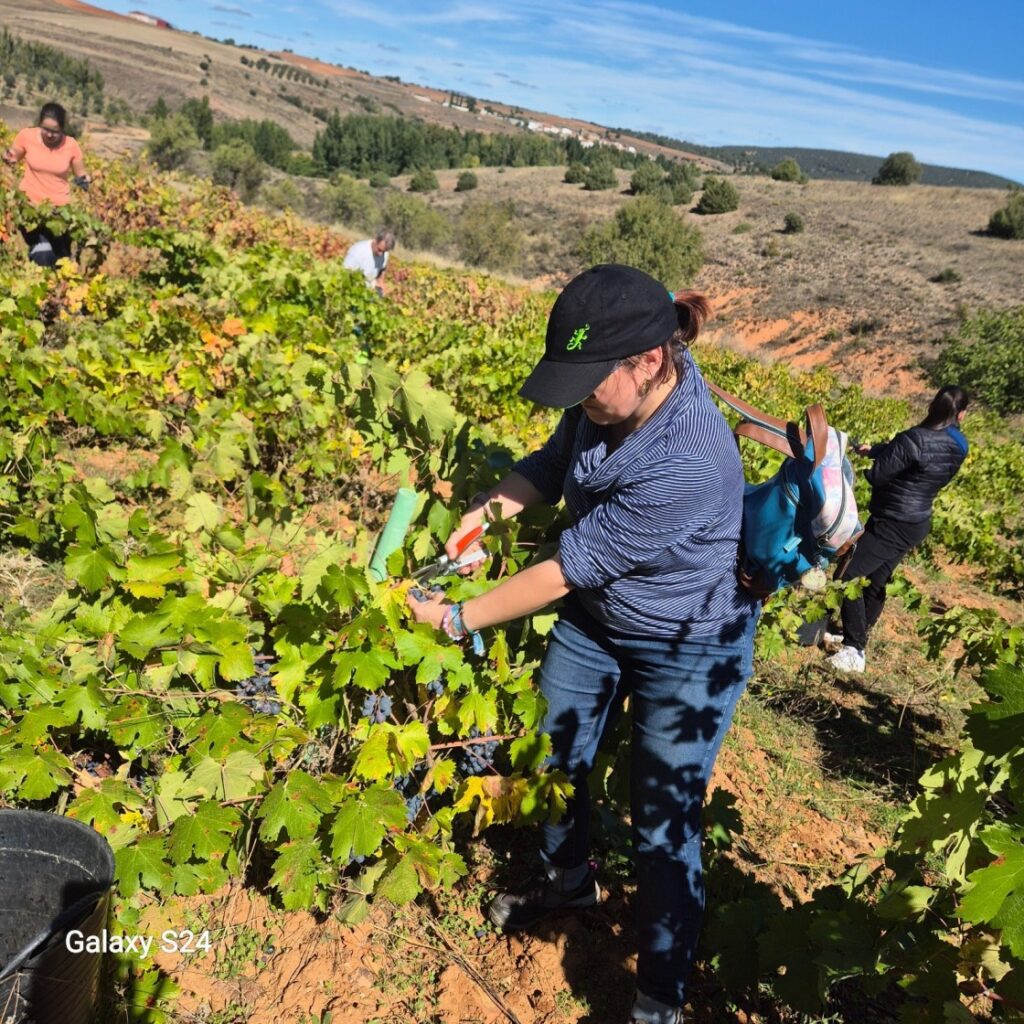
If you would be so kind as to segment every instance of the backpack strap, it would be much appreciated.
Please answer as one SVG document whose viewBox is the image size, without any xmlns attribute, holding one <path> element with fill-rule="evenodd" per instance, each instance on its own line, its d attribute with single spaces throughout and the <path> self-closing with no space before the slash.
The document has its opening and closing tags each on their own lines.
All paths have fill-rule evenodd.
<svg viewBox="0 0 1024 1024">
<path fill-rule="evenodd" d="M 824 458 L 828 437 L 828 426 L 823 407 L 819 404 L 812 405 L 806 411 L 807 433 L 794 422 L 788 422 L 763 412 L 741 399 L 710 382 L 705 381 L 710 391 L 741 417 L 741 421 L 734 430 L 736 437 L 745 437 L 772 448 L 789 457 L 802 458 L 804 454 L 808 436 L 812 439 L 814 453 L 813 466 L 816 470 Z"/>
<path fill-rule="evenodd" d="M 814 455 L 813 466 L 815 470 L 819 467 L 824 458 L 828 441 L 828 423 L 822 406 L 817 403 L 806 409 L 806 418 L 808 429 L 813 445 Z"/>
</svg>

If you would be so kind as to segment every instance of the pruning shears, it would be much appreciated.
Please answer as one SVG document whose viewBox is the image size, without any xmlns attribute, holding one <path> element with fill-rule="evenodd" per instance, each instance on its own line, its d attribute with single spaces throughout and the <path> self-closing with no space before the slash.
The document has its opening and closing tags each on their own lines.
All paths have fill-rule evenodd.
<svg viewBox="0 0 1024 1024">
<path fill-rule="evenodd" d="M 412 579 L 419 584 L 426 584 L 442 576 L 454 574 L 463 568 L 476 564 L 485 558 L 487 554 L 475 553 L 467 557 L 463 554 L 486 532 L 488 524 L 485 522 L 469 531 L 457 541 L 455 558 L 451 558 L 447 553 L 443 553 L 434 561 L 412 572 Z"/>
</svg>

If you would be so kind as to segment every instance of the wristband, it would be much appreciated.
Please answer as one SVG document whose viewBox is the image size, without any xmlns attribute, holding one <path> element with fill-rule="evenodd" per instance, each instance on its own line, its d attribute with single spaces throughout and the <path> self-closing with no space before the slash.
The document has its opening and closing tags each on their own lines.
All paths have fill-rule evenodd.
<svg viewBox="0 0 1024 1024">
<path fill-rule="evenodd" d="M 490 504 L 494 500 L 487 491 L 479 491 L 471 498 L 466 512 L 476 511 L 478 509 L 482 509 L 485 518 L 493 522 L 494 516 L 490 508 Z"/>
<path fill-rule="evenodd" d="M 468 636 L 471 640 L 474 653 L 478 656 L 483 656 L 485 648 L 482 636 L 479 631 L 468 630 L 463 618 L 463 603 L 456 603 L 446 607 L 441 623 L 441 627 L 448 637 L 456 642 L 460 642 Z"/>
</svg>

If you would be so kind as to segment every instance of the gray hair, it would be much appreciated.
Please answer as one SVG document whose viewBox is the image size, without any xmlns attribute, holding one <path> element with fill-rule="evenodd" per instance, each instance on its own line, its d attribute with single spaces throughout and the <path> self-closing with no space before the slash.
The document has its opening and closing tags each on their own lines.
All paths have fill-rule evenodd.
<svg viewBox="0 0 1024 1024">
<path fill-rule="evenodd" d="M 378 244 L 382 244 L 389 250 L 394 249 L 396 242 L 396 237 L 394 231 L 388 228 L 380 228 L 375 235 L 375 240 Z"/>
</svg>

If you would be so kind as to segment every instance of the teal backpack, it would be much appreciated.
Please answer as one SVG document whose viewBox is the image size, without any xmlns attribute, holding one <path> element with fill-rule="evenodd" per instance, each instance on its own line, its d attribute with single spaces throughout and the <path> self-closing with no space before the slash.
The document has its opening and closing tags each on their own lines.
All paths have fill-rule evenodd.
<svg viewBox="0 0 1024 1024">
<path fill-rule="evenodd" d="M 735 396 L 709 383 L 709 390 L 742 418 L 734 431 L 737 441 L 744 436 L 781 452 L 788 457 L 770 480 L 746 486 L 743 511 L 741 580 L 747 589 L 762 597 L 788 585 L 801 583 L 814 589 L 824 584 L 822 569 L 850 554 L 863 531 L 854 494 L 854 473 L 847 457 L 848 435 L 829 426 L 821 405 L 810 406 L 805 413 L 806 429 L 764 413 Z"/>
</svg>

